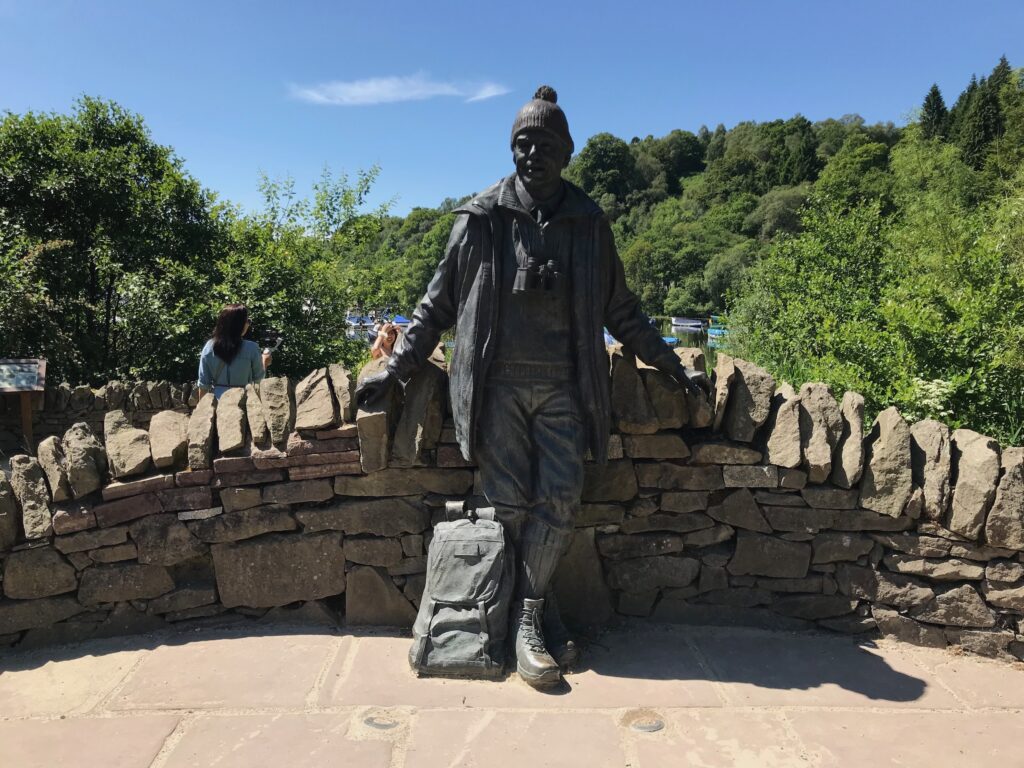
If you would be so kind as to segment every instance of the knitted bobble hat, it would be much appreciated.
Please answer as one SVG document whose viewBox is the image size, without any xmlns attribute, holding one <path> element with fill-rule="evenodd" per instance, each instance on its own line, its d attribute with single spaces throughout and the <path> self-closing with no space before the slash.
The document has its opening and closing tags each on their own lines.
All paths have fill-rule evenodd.
<svg viewBox="0 0 1024 768">
<path fill-rule="evenodd" d="M 570 156 L 574 150 L 574 144 L 570 134 L 566 116 L 562 110 L 557 104 L 557 94 L 554 89 L 544 84 L 536 92 L 533 98 L 521 108 L 512 127 L 511 140 L 512 145 L 517 134 L 526 129 L 540 129 L 550 132 L 566 143 Z"/>
</svg>

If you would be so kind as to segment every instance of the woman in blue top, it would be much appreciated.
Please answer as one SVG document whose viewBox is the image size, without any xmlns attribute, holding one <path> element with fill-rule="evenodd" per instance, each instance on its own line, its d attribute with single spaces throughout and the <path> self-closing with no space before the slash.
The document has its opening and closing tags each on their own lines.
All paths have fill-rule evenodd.
<svg viewBox="0 0 1024 768">
<path fill-rule="evenodd" d="M 198 383 L 202 394 L 212 391 L 217 399 L 229 388 L 245 386 L 262 380 L 271 361 L 270 353 L 263 354 L 255 342 L 243 338 L 250 328 L 247 308 L 242 304 L 231 304 L 224 307 L 219 315 L 211 339 L 204 345 L 199 362 Z"/>
</svg>

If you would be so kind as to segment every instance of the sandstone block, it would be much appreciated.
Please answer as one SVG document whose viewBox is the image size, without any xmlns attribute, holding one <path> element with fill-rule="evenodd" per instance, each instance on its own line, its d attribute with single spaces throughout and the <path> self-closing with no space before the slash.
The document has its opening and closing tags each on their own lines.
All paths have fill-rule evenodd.
<svg viewBox="0 0 1024 768">
<path fill-rule="evenodd" d="M 644 533 L 631 535 L 615 534 L 601 536 L 596 539 L 597 547 L 602 556 L 610 560 L 621 560 L 631 558 L 670 554 L 683 551 L 684 545 L 682 536 L 667 533 Z"/>
<path fill-rule="evenodd" d="M 611 350 L 611 402 L 613 423 L 620 432 L 634 434 L 653 434 L 659 429 L 659 418 L 638 370 L 635 355 L 624 347 Z"/>
<path fill-rule="evenodd" d="M 372 565 L 385 567 L 395 565 L 403 559 L 403 554 L 400 542 L 393 538 L 363 537 L 347 537 L 344 542 L 345 556 L 348 561 L 365 565 Z"/>
<path fill-rule="evenodd" d="M 816 564 L 846 561 L 852 562 L 865 555 L 873 548 L 875 542 L 869 536 L 858 534 L 830 532 L 816 534 L 812 542 L 813 552 L 812 563 Z"/>
<path fill-rule="evenodd" d="M 212 604 L 217 601 L 217 594 L 215 588 L 211 585 L 206 586 L 187 586 L 176 589 L 151 601 L 146 608 L 149 612 L 155 614 L 162 614 L 174 611 L 180 611 Z"/>
<path fill-rule="evenodd" d="M 111 473 L 117 479 L 145 472 L 151 466 L 151 458 L 148 433 L 144 430 L 134 428 L 123 411 L 116 410 L 106 413 L 104 421 L 105 445 Z"/>
<path fill-rule="evenodd" d="M 175 473 L 175 484 L 179 487 L 191 487 L 207 485 L 213 481 L 214 475 L 212 469 L 194 470 L 189 470 L 191 469 Z"/>
<path fill-rule="evenodd" d="M 212 491 L 206 487 L 194 487 L 192 488 L 174 488 L 157 492 L 157 496 L 161 504 L 162 509 L 166 512 L 176 512 L 189 510 L 210 509 L 213 505 Z"/>
<path fill-rule="evenodd" d="M 328 367 L 328 375 L 332 391 L 339 410 L 339 417 L 342 422 L 350 422 L 354 420 L 355 391 L 356 381 L 342 365 L 333 364 Z"/>
<path fill-rule="evenodd" d="M 1003 453 L 1002 459 L 1003 475 L 999 483 L 994 501 L 985 524 L 985 538 L 993 546 L 1016 550 L 1024 550 L 1024 448 L 1008 448 Z"/>
<path fill-rule="evenodd" d="M 713 403 L 714 416 L 712 426 L 716 432 L 720 431 L 725 420 L 727 406 L 730 393 L 730 386 L 736 375 L 735 360 L 729 355 L 719 354 L 716 359 L 715 367 L 712 373 Z"/>
<path fill-rule="evenodd" d="M 752 575 L 785 578 L 801 578 L 807 575 L 812 552 L 811 546 L 805 543 L 786 541 L 772 536 L 768 536 L 747 531 L 738 531 L 735 552 L 727 567 L 732 576 Z"/>
<path fill-rule="evenodd" d="M 222 473 L 216 476 L 212 483 L 212 487 L 218 489 L 276 482 L 285 480 L 285 471 L 280 469 L 258 470 L 243 472 Z"/>
<path fill-rule="evenodd" d="M 868 442 L 868 455 L 861 484 L 860 503 L 862 507 L 893 517 L 900 516 L 911 496 L 912 488 L 910 443 L 910 429 L 896 408 L 890 407 L 876 417 Z"/>
<path fill-rule="evenodd" d="M 4 552 L 12 548 L 18 539 L 21 526 L 21 518 L 14 492 L 4 472 L 0 469 L 0 552 Z"/>
<path fill-rule="evenodd" d="M 76 590 L 78 584 L 75 570 L 60 553 L 49 546 L 12 552 L 6 556 L 4 563 L 2 587 L 6 597 L 17 599 L 33 599 L 47 597 Z"/>
<path fill-rule="evenodd" d="M 328 376 L 328 368 L 321 368 L 313 371 L 297 384 L 295 390 L 295 430 L 315 430 L 330 427 L 338 422 L 338 413 Z"/>
<path fill-rule="evenodd" d="M 53 530 L 56 535 L 60 535 L 72 533 L 95 527 L 97 523 L 90 503 L 72 501 L 55 508 L 52 520 Z"/>
<path fill-rule="evenodd" d="M 127 540 L 127 527 L 122 527 L 84 531 L 79 533 L 55 537 L 54 545 L 57 550 L 65 554 L 80 552 L 106 546 L 111 546 L 123 543 Z"/>
<path fill-rule="evenodd" d="M 864 465 L 864 408 L 865 402 L 863 396 L 853 391 L 846 391 L 840 404 L 842 419 L 842 430 L 833 456 L 834 462 L 831 477 L 832 482 L 839 487 L 849 489 L 855 487 L 861 478 Z"/>
<path fill-rule="evenodd" d="M 690 451 L 683 439 L 680 435 L 660 433 L 649 435 L 623 435 L 623 445 L 625 454 L 632 458 L 667 459 L 684 459 L 690 456 Z"/>
<path fill-rule="evenodd" d="M 71 426 L 64 435 L 62 442 L 68 479 L 74 499 L 78 499 L 96 490 L 102 486 L 107 471 L 108 463 L 106 450 L 88 425 L 82 421 Z"/>
<path fill-rule="evenodd" d="M 708 547 L 728 541 L 735 535 L 735 530 L 732 526 L 724 524 L 719 524 L 711 527 L 689 533 L 684 536 L 684 543 L 687 549 L 692 549 L 704 547 Z"/>
<path fill-rule="evenodd" d="M 360 455 L 362 470 L 367 473 L 377 472 L 386 468 L 388 464 L 390 437 L 389 416 L 387 410 L 380 408 L 365 409 L 359 408 L 356 414 L 356 425 L 358 430 Z"/>
<path fill-rule="evenodd" d="M 304 480 L 324 478 L 331 478 L 341 475 L 357 475 L 362 473 L 361 466 L 358 462 L 346 462 L 297 467 L 293 467 L 288 470 L 288 476 L 290 480 Z"/>
<path fill-rule="evenodd" d="M 775 388 L 775 379 L 767 371 L 753 363 L 739 359 L 733 359 L 734 374 L 729 386 L 728 400 L 723 421 L 724 432 L 730 439 L 742 442 L 751 442 L 759 428 L 767 421 Z"/>
<path fill-rule="evenodd" d="M 138 550 L 134 542 L 126 542 L 124 543 L 108 547 L 104 547 L 88 552 L 88 558 L 95 563 L 109 563 L 120 562 L 128 560 L 135 560 L 138 555 Z"/>
<path fill-rule="evenodd" d="M 730 493 L 722 499 L 720 503 L 709 507 L 707 512 L 710 517 L 718 521 L 735 527 L 769 534 L 772 530 L 750 491 L 745 488 L 741 488 Z"/>
<path fill-rule="evenodd" d="M 473 486 L 473 473 L 467 470 L 411 468 L 409 469 L 387 469 L 365 476 L 339 476 L 334 479 L 334 493 L 341 496 L 369 496 L 378 497 L 405 496 L 432 493 L 449 496 L 465 496 Z"/>
<path fill-rule="evenodd" d="M 798 395 L 788 383 L 782 383 L 774 395 L 767 424 L 764 457 L 767 463 L 793 469 L 800 467 L 803 459 L 800 425 L 800 403 Z"/>
<path fill-rule="evenodd" d="M 947 527 L 954 532 L 969 539 L 976 540 L 984 527 L 987 514 L 994 501 L 1001 468 L 998 442 L 967 429 L 957 429 L 952 436 L 953 454 L 956 465 L 956 482 Z"/>
<path fill-rule="evenodd" d="M 270 433 L 267 425 L 267 421 L 260 394 L 259 385 L 250 383 L 245 387 L 245 411 L 247 427 L 253 444 L 261 446 L 270 444 Z"/>
<path fill-rule="evenodd" d="M 993 561 L 988 564 L 985 570 L 985 577 L 989 582 L 1004 583 L 1008 584 L 1019 581 L 1024 581 L 1024 563 L 1020 563 L 1004 560 L 1000 561 Z"/>
<path fill-rule="evenodd" d="M 95 505 L 93 510 L 97 523 L 100 527 L 109 527 L 163 511 L 163 508 L 156 494 L 149 493 Z"/>
<path fill-rule="evenodd" d="M 334 493 L 331 482 L 325 479 L 291 481 L 283 483 L 268 485 L 262 489 L 264 504 L 290 504 L 327 501 L 333 497 Z"/>
<path fill-rule="evenodd" d="M 666 512 L 682 513 L 703 511 L 708 509 L 709 503 L 709 491 L 673 491 L 662 493 L 659 505 L 660 509 Z"/>
<path fill-rule="evenodd" d="M 640 377 L 658 420 L 659 429 L 677 429 L 686 425 L 689 420 L 689 410 L 682 386 L 669 375 L 650 366 L 642 365 L 638 361 L 637 366 Z"/>
<path fill-rule="evenodd" d="M 175 487 L 175 478 L 173 474 L 161 474 L 122 482 L 114 481 L 103 488 L 102 497 L 106 502 L 154 492 Z"/>
<path fill-rule="evenodd" d="M 821 383 L 805 383 L 799 391 L 799 416 L 803 465 L 808 474 L 808 481 L 813 484 L 825 482 L 831 474 L 833 453 L 841 436 L 843 427 L 842 413 L 828 385 Z"/>
<path fill-rule="evenodd" d="M 430 527 L 430 515 L 418 497 L 398 497 L 394 498 L 341 501 L 327 506 L 296 510 L 296 517 L 306 532 L 329 530 L 343 531 L 347 534 L 370 534 L 378 536 L 397 537 L 404 533 L 419 534 Z"/>
<path fill-rule="evenodd" d="M 882 559 L 886 567 L 895 572 L 922 577 L 935 581 L 955 581 L 978 580 L 983 579 L 985 572 L 985 568 L 978 564 L 954 558 L 948 559 L 924 559 L 902 554 L 889 554 Z"/>
<path fill-rule="evenodd" d="M 771 528 L 776 531 L 815 533 L 820 530 L 833 527 L 839 511 L 803 507 L 763 505 L 762 510 Z"/>
<path fill-rule="evenodd" d="M 79 601 L 86 606 L 139 599 L 143 600 L 155 598 L 174 589 L 174 583 L 167 569 L 161 566 L 131 563 L 119 563 L 107 565 L 94 565 L 83 572 L 78 594 Z"/>
<path fill-rule="evenodd" d="M 692 447 L 691 464 L 751 465 L 760 463 L 762 456 L 761 452 L 741 444 L 721 442 L 700 443 Z"/>
<path fill-rule="evenodd" d="M 684 513 L 682 514 L 653 514 L 643 517 L 627 517 L 620 525 L 620 530 L 624 534 L 644 533 L 654 531 L 664 531 L 682 533 L 687 533 L 712 527 L 714 523 L 712 519 L 703 513 Z"/>
<path fill-rule="evenodd" d="M 206 548 L 173 513 L 164 513 L 146 517 L 129 524 L 129 533 L 137 548 L 139 563 L 169 566 L 205 554 Z"/>
<path fill-rule="evenodd" d="M 245 409 L 246 388 L 236 387 L 226 390 L 217 402 L 215 412 L 216 430 L 219 453 L 229 453 L 240 451 L 247 443 L 247 423 Z"/>
<path fill-rule="evenodd" d="M 341 535 L 333 532 L 312 535 L 272 534 L 256 539 L 229 544 L 215 544 L 212 549 L 218 592 L 225 607 L 247 606 L 253 608 L 264 608 L 299 601 L 318 599 L 345 592 L 346 582 Z"/>
<path fill-rule="evenodd" d="M 842 563 L 837 566 L 836 576 L 839 591 L 845 595 L 903 609 L 910 609 L 930 604 L 935 597 L 935 591 L 922 582 L 907 576 Z"/>
<path fill-rule="evenodd" d="M 49 495 L 43 471 L 38 461 L 33 457 L 18 455 L 10 459 L 10 483 L 22 513 L 22 526 L 26 539 L 44 538 L 52 534 L 52 514 Z"/>
<path fill-rule="evenodd" d="M 65 458 L 62 444 L 59 438 L 51 436 L 40 442 L 37 448 L 37 458 L 48 481 L 52 502 L 60 502 L 70 500 L 73 496 L 65 464 Z"/>
<path fill-rule="evenodd" d="M 367 566 L 358 566 L 349 571 L 346 592 L 346 624 L 353 626 L 363 626 L 368 625 L 410 627 L 416 618 L 416 611 L 410 602 L 394 584 L 390 577 L 379 569 Z"/>
<path fill-rule="evenodd" d="M 924 519 L 942 522 L 946 518 L 951 500 L 951 454 L 952 450 L 950 431 L 946 425 L 934 420 L 922 420 L 911 426 L 911 454 L 912 476 L 914 485 L 923 490 L 923 504 L 922 515 Z"/>
<path fill-rule="evenodd" d="M 265 506 L 225 513 L 210 518 L 186 523 L 189 530 L 199 541 L 218 544 L 248 539 L 267 533 L 291 531 L 297 528 L 295 521 L 285 507 Z"/>
<path fill-rule="evenodd" d="M 149 428 L 150 448 L 154 465 L 159 468 L 182 467 L 186 465 L 188 456 L 188 431 L 189 415 L 171 410 L 166 410 L 155 414 L 151 420 Z"/>
<path fill-rule="evenodd" d="M 987 585 L 984 591 L 985 599 L 990 605 L 1020 613 L 1024 613 L 1024 582 L 1013 586 L 999 586 Z"/>
<path fill-rule="evenodd" d="M 636 467 L 636 475 L 640 486 L 647 488 L 659 488 L 665 490 L 716 490 L 724 488 L 723 475 L 723 468 L 718 466 L 681 466 L 665 462 L 657 463 L 639 463 Z M 629 497 L 635 495 L 635 491 Z"/>
<path fill-rule="evenodd" d="M 941 628 L 921 624 L 891 609 L 880 606 L 871 606 L 871 613 L 877 624 L 879 630 L 883 635 L 892 636 L 904 642 L 908 642 L 919 646 L 943 648 L 948 644 Z"/>
<path fill-rule="evenodd" d="M 912 616 L 921 622 L 951 626 L 987 628 L 995 626 L 995 617 L 975 588 L 968 585 L 962 585 L 936 595 L 934 603 L 927 605 L 912 612 Z"/>
<path fill-rule="evenodd" d="M 640 593 L 666 587 L 686 587 L 697 578 L 700 568 L 700 561 L 692 558 L 685 558 L 672 555 L 665 555 L 610 562 L 606 566 L 609 587 L 632 593 Z"/>
<path fill-rule="evenodd" d="M 267 377 L 260 382 L 260 401 L 272 442 L 276 444 L 283 444 L 293 428 L 295 412 L 293 386 L 287 377 Z"/>
<path fill-rule="evenodd" d="M 727 465 L 722 468 L 723 482 L 726 488 L 778 488 L 778 471 L 776 467 L 771 465 Z"/>
<path fill-rule="evenodd" d="M 853 510 L 836 510 L 834 519 L 831 527 L 844 531 L 903 531 L 914 527 L 914 520 L 906 516 L 894 518 L 887 515 L 864 509 L 857 509 Z"/>
<path fill-rule="evenodd" d="M 809 486 L 802 489 L 800 495 L 810 507 L 839 510 L 854 509 L 858 506 L 859 493 L 857 489 L 849 490 L 822 485 L 820 486 Z"/>
<path fill-rule="evenodd" d="M 8 600 L 0 601 L 0 633 L 5 635 L 36 628 L 48 627 L 87 610 L 72 596 L 58 596 L 33 600 Z"/>
<path fill-rule="evenodd" d="M 188 426 L 188 460 L 189 468 L 193 470 L 205 470 L 211 467 L 214 442 L 214 433 L 217 402 L 212 393 L 206 393 L 200 400 L 191 415 Z"/>
<path fill-rule="evenodd" d="M 240 488 L 226 488 L 220 491 L 220 500 L 223 507 L 226 512 L 232 512 L 247 509 L 258 506 L 262 504 L 262 493 L 259 488 L 251 487 L 242 487 Z"/>
</svg>

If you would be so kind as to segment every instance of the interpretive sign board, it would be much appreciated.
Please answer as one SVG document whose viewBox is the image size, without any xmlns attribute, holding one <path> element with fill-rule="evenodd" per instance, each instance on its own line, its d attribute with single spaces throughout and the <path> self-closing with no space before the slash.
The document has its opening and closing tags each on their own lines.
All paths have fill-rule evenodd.
<svg viewBox="0 0 1024 768">
<path fill-rule="evenodd" d="M 23 436 L 29 453 L 34 453 L 32 426 L 32 398 L 41 399 L 45 386 L 46 360 L 32 358 L 10 359 L 0 358 L 0 394 L 19 395 Z"/>
</svg>

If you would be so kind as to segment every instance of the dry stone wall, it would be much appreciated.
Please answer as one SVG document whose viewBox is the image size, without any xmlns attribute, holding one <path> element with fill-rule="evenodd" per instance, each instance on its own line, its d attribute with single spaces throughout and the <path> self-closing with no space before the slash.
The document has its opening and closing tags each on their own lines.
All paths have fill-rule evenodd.
<svg viewBox="0 0 1024 768">
<path fill-rule="evenodd" d="M 957 645 L 975 653 L 1024 658 L 1024 450 L 1001 448 L 990 438 L 930 421 L 909 424 L 892 408 L 865 426 L 863 397 L 847 392 L 840 400 L 823 384 L 807 383 L 797 391 L 751 363 L 720 354 L 708 402 L 688 395 L 671 379 L 618 348 L 609 356 L 614 428 L 608 465 L 587 464 L 584 495 L 571 547 L 554 581 L 562 607 L 573 624 L 597 626 L 627 615 L 668 622 L 810 628 L 857 634 L 882 633 L 927 646 Z M 168 388 L 167 400 L 141 385 L 117 400 L 107 391 L 97 417 L 75 421 L 40 443 L 36 457 L 14 456 L 9 477 L 0 477 L 0 647 L 22 647 L 149 630 L 182 621 L 302 618 L 359 625 L 410 626 L 422 591 L 430 533 L 450 500 L 479 505 L 474 472 L 458 451 L 447 412 L 446 379 L 439 360 L 406 388 L 405 401 L 374 412 L 354 409 L 355 378 L 338 365 L 315 371 L 298 383 L 275 377 L 215 401 Z M 84 404 L 85 390 L 68 388 L 71 397 L 50 395 L 64 420 L 76 393 Z M 687 366 L 704 367 L 700 350 L 676 350 Z"/>
</svg>

